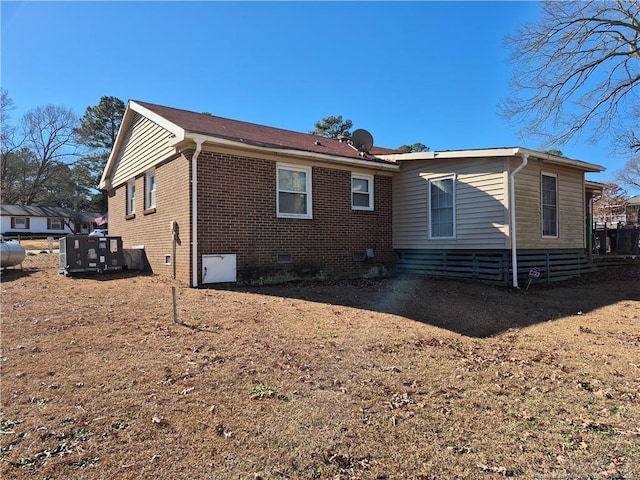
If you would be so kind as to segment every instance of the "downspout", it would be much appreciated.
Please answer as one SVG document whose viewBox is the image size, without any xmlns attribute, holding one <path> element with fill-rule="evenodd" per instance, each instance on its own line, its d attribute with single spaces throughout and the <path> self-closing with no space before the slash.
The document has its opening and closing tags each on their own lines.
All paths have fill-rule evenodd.
<svg viewBox="0 0 640 480">
<path fill-rule="evenodd" d="M 591 259 L 593 252 L 593 197 L 590 197 L 587 205 L 588 209 L 586 217 L 586 242 L 588 257 Z"/>
<path fill-rule="evenodd" d="M 590 233 L 590 238 L 588 241 L 589 250 L 588 248 L 589 258 L 592 258 L 594 251 L 593 249 L 594 245 L 594 233 L 597 233 L 597 229 L 593 217 L 593 204 L 602 198 L 603 192 L 600 192 L 600 196 L 593 195 L 589 200 L 589 211 L 588 216 L 589 228 L 588 233 Z"/>
<path fill-rule="evenodd" d="M 522 162 L 510 175 L 510 201 L 511 227 L 510 235 L 511 239 L 512 267 L 512 286 L 515 288 L 519 288 L 517 274 L 518 274 L 517 257 L 516 217 L 515 203 L 515 177 L 528 163 L 528 154 L 516 150 L 515 153 L 522 156 Z"/>
<path fill-rule="evenodd" d="M 192 287 L 198 287 L 198 243 L 197 239 L 198 231 L 198 218 L 197 214 L 198 208 L 197 196 L 198 192 L 197 185 L 197 160 L 202 148 L 203 139 L 195 139 L 196 147 L 191 160 L 192 183 L 191 187 L 192 205 L 191 225 L 192 255 Z"/>
</svg>

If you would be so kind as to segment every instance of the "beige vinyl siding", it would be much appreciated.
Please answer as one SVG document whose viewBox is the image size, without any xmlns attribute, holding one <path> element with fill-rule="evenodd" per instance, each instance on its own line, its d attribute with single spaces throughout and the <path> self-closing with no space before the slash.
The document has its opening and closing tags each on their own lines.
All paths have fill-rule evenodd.
<svg viewBox="0 0 640 480">
<path fill-rule="evenodd" d="M 127 131 L 122 143 L 112 176 L 112 185 L 116 187 L 151 168 L 164 159 L 175 153 L 175 149 L 168 144 L 169 132 L 142 115 L 136 114 Z"/>
<path fill-rule="evenodd" d="M 393 245 L 395 249 L 414 249 L 437 248 L 460 249 L 502 249 L 508 247 L 508 226 L 505 161 L 501 158 L 480 158 L 476 159 L 418 160 L 403 162 L 400 171 L 393 179 Z M 456 239 L 429 239 L 429 216 L 428 181 L 452 174 L 456 174 Z"/>
<path fill-rule="evenodd" d="M 564 248 L 583 248 L 585 244 L 585 208 L 584 175 L 582 171 L 561 166 L 548 164 L 536 159 L 530 159 L 527 167 L 517 174 L 515 182 L 516 200 L 517 247 L 535 249 Z M 557 176 L 558 204 L 558 238 L 542 238 L 541 209 L 541 176 L 543 172 Z M 519 161 L 514 161 L 511 165 L 512 170 L 516 167 Z"/>
</svg>

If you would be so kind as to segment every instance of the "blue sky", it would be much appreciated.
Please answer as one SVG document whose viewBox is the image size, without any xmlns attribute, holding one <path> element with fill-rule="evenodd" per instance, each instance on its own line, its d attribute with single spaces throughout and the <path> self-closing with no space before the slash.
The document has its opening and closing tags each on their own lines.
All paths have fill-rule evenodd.
<svg viewBox="0 0 640 480">
<path fill-rule="evenodd" d="M 1 81 L 17 108 L 11 113 L 14 122 L 29 109 L 50 104 L 69 106 L 79 117 L 105 95 L 150 102 L 298 131 L 309 131 L 321 117 L 340 114 L 354 121 L 354 127 L 370 130 L 377 146 L 392 147 L 420 141 L 435 150 L 520 146 L 537 149 L 542 145 L 537 138 L 520 138 L 517 128 L 498 116 L 497 107 L 506 94 L 513 66 L 507 62 L 509 53 L 503 46 L 504 36 L 525 22 L 537 19 L 540 6 L 535 2 L 66 2 L 15 2 L 1 1 Z M 591 144 L 584 138 L 560 148 L 566 156 L 607 166 L 607 173 L 587 176 L 592 180 L 605 181 L 624 165 L 624 159 L 611 156 L 607 143 Z"/>
</svg>

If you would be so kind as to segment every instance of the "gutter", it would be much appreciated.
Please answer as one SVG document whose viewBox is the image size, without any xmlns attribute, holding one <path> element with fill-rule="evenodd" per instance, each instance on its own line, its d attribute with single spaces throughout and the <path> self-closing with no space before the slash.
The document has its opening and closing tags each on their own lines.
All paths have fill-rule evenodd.
<svg viewBox="0 0 640 480">
<path fill-rule="evenodd" d="M 587 172 L 601 172 L 605 170 L 603 166 L 546 153 L 515 146 L 514 148 L 498 148 L 467 150 L 451 150 L 441 151 L 378 155 L 376 157 L 395 162 L 418 160 L 454 159 L 469 158 L 498 157 L 511 157 L 515 154 L 524 155 L 537 158 L 543 161 L 559 165 L 569 166 Z"/>
<path fill-rule="evenodd" d="M 511 221 L 510 237 L 511 241 L 512 261 L 512 286 L 515 288 L 519 288 L 518 282 L 517 249 L 516 221 L 515 194 L 515 177 L 528 163 L 529 152 L 524 152 L 519 149 L 515 149 L 513 154 L 522 156 L 522 162 L 510 175 L 509 181 L 510 193 L 509 197 Z"/>
<path fill-rule="evenodd" d="M 310 161 L 322 161 L 328 163 L 370 168 L 392 172 L 399 171 L 400 166 L 394 163 L 386 163 L 389 161 L 373 161 L 348 157 L 344 157 L 337 154 L 328 154 L 294 149 L 280 148 L 273 146 L 268 147 L 226 139 L 225 138 L 202 135 L 186 132 L 185 136 L 173 138 L 169 143 L 172 146 L 177 147 L 180 142 L 192 138 L 200 138 L 209 144 L 229 147 L 230 148 L 250 150 L 287 158 L 292 157 L 298 159 L 303 158 Z M 375 158 L 384 160 L 381 155 L 376 155 Z"/>
<path fill-rule="evenodd" d="M 198 236 L 198 218 L 197 214 L 198 208 L 197 195 L 198 191 L 197 186 L 197 160 L 201 151 L 204 140 L 203 138 L 192 138 L 196 144 L 196 148 L 193 154 L 191 161 L 192 185 L 191 184 L 192 206 L 191 222 L 192 258 L 192 287 L 198 287 Z"/>
</svg>

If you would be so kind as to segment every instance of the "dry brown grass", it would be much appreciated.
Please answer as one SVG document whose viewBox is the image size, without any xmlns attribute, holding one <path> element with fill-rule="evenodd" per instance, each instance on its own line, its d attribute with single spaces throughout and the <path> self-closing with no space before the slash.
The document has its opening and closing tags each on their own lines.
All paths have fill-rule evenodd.
<svg viewBox="0 0 640 480">
<path fill-rule="evenodd" d="M 640 478 L 640 274 L 638 266 L 611 271 L 605 284 L 588 280 L 520 292 L 461 282 L 403 278 L 388 280 L 305 284 L 237 290 L 177 288 L 179 320 L 189 326 L 173 323 L 170 280 L 124 273 L 71 279 L 57 274 L 57 255 L 27 257 L 24 269 L 2 273 L 2 314 L 0 471 L 3 478 L 174 479 L 267 479 L 360 478 L 364 479 L 521 478 Z"/>
<path fill-rule="evenodd" d="M 40 239 L 26 240 L 22 239 L 17 243 L 20 243 L 25 250 L 32 250 L 45 252 L 48 251 L 49 247 L 48 241 L 45 239 Z M 59 249 L 59 239 L 54 239 L 52 246 L 53 249 Z"/>
</svg>

